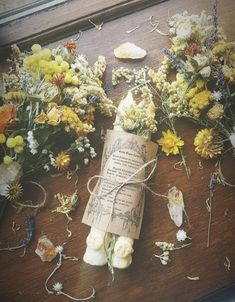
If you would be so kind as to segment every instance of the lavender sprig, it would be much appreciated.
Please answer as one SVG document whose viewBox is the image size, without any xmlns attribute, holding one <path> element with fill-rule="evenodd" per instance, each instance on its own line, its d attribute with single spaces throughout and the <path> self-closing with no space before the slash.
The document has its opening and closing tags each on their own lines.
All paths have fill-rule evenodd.
<svg viewBox="0 0 235 302">
<path fill-rule="evenodd" d="M 225 108 L 227 108 L 231 106 L 231 103 L 229 101 L 229 95 L 227 90 L 227 86 L 223 70 L 222 71 L 222 67 L 218 70 L 217 75 L 217 80 L 216 84 L 218 88 L 218 89 L 222 95 L 222 96 L 225 101 Z"/>
<path fill-rule="evenodd" d="M 185 71 L 185 67 L 183 63 L 183 62 L 180 61 L 173 52 L 172 52 L 167 48 L 163 48 L 163 50 L 164 54 L 168 57 L 172 64 L 175 69 L 180 72 Z"/>
<path fill-rule="evenodd" d="M 210 49 L 213 44 L 217 41 L 218 23 L 217 6 L 217 0 L 214 0 L 213 6 L 212 9 L 212 20 L 214 28 L 212 33 L 207 42 L 206 48 L 209 49 Z"/>
<path fill-rule="evenodd" d="M 8 246 L 0 249 L 0 251 L 13 251 L 20 248 L 25 247 L 31 242 L 33 237 L 33 233 L 35 228 L 34 220 L 33 216 L 27 216 L 26 223 L 26 237 L 21 240 L 19 245 L 17 246 L 10 247 L 8 243 Z"/>
</svg>

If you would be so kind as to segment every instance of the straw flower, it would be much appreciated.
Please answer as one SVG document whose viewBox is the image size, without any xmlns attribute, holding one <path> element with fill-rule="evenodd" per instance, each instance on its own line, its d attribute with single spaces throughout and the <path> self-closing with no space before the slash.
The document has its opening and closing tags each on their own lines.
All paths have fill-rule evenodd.
<svg viewBox="0 0 235 302">
<path fill-rule="evenodd" d="M 71 159 L 70 155 L 63 151 L 59 153 L 55 159 L 54 166 L 56 168 L 59 170 L 65 170 L 69 167 L 71 160 Z"/>
<path fill-rule="evenodd" d="M 219 135 L 217 134 L 213 128 L 209 129 L 210 128 L 207 128 L 200 130 L 197 134 L 194 140 L 195 150 L 197 154 L 206 159 L 214 158 L 221 154 L 223 147 L 221 143 L 218 143 L 220 139 Z"/>
<path fill-rule="evenodd" d="M 212 120 L 218 119 L 223 117 L 224 111 L 224 106 L 222 104 L 218 103 L 216 104 L 211 108 L 210 109 L 207 113 L 207 116 Z"/>
<path fill-rule="evenodd" d="M 160 146 L 161 144 L 163 152 L 165 152 L 167 156 L 170 154 L 175 154 L 173 155 L 179 154 L 179 148 L 183 146 L 184 145 L 184 141 L 179 137 L 178 136 L 168 129 L 167 131 L 163 131 L 162 134 L 163 136 L 157 141 Z"/>
<path fill-rule="evenodd" d="M 204 90 L 194 95 L 194 97 L 189 101 L 190 111 L 195 117 L 199 117 L 201 113 L 202 110 L 206 108 L 209 104 L 210 100 L 214 99 L 213 98 L 213 94 L 210 91 Z"/>
</svg>

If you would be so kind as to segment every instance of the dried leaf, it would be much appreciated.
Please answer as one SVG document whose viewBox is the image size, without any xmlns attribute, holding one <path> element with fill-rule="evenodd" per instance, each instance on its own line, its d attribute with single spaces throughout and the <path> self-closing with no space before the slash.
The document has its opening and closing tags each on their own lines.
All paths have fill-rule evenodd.
<svg viewBox="0 0 235 302">
<path fill-rule="evenodd" d="M 168 206 L 169 213 L 172 220 L 173 220 L 177 227 L 179 227 L 182 225 L 183 221 L 184 203 L 183 199 L 183 195 L 181 191 L 179 190 L 174 186 L 168 191 L 168 196 L 169 202 L 167 206 Z"/>
</svg>

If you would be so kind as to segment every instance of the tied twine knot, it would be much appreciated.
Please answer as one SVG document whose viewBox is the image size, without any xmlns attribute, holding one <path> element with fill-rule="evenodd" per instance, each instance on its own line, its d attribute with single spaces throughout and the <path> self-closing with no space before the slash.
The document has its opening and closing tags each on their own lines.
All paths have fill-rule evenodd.
<svg viewBox="0 0 235 302">
<path fill-rule="evenodd" d="M 88 180 L 87 185 L 87 190 L 89 191 L 90 195 L 95 197 L 96 198 L 100 199 L 105 197 L 110 194 L 114 191 L 116 190 L 113 200 L 112 206 L 111 213 L 110 217 L 112 217 L 114 210 L 114 206 L 116 202 L 117 196 L 120 190 L 124 187 L 128 185 L 140 185 L 141 187 L 146 189 L 156 196 L 165 198 L 169 199 L 168 196 L 158 193 L 154 191 L 147 185 L 147 181 L 151 179 L 156 169 L 158 160 L 157 158 L 150 160 L 141 166 L 132 174 L 127 178 L 122 181 L 118 181 L 109 177 L 98 174 L 93 176 Z M 90 189 L 91 183 L 94 179 L 98 180 L 96 185 L 97 185 L 101 180 L 110 182 L 115 185 L 109 190 L 105 193 L 101 194 L 98 194 L 94 191 L 96 187 L 94 189 Z M 152 165 L 150 171 L 147 176 L 143 179 L 139 180 L 134 179 L 138 174 L 139 173 L 144 170 L 151 165 Z M 110 221 L 108 224 L 109 225 Z"/>
</svg>

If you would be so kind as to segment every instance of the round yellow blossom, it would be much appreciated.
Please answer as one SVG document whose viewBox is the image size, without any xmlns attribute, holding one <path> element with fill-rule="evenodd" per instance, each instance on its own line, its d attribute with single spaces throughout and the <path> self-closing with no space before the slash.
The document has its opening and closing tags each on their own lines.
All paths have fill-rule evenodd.
<svg viewBox="0 0 235 302">
<path fill-rule="evenodd" d="M 6 136 L 4 134 L 0 134 L 0 144 L 4 144 L 6 141 Z"/>
<path fill-rule="evenodd" d="M 196 87 L 192 88 L 191 88 L 186 95 L 187 98 L 190 99 L 194 97 L 198 91 L 198 88 Z"/>
<path fill-rule="evenodd" d="M 223 148 L 223 145 L 218 142 L 222 139 L 218 135 L 213 128 L 206 128 L 201 130 L 197 133 L 197 134 L 194 140 L 195 150 L 197 154 L 206 159 L 214 158 L 218 156 L 222 152 Z"/>
<path fill-rule="evenodd" d="M 45 74 L 44 78 L 46 82 L 47 81 L 50 81 L 52 78 L 53 77 L 49 74 Z"/>
<path fill-rule="evenodd" d="M 167 131 L 163 131 L 162 134 L 163 135 L 158 141 L 157 139 L 158 144 L 162 147 L 162 151 L 168 156 L 170 154 L 175 154 L 173 155 L 179 154 L 179 148 L 183 146 L 184 145 L 184 141 L 179 137 L 171 131 L 168 129 Z"/>
<path fill-rule="evenodd" d="M 224 108 L 222 104 L 218 103 L 216 104 L 212 107 L 211 107 L 207 113 L 207 116 L 211 119 L 213 120 L 218 119 L 223 117 L 224 112 Z"/>
<path fill-rule="evenodd" d="M 4 155 L 3 161 L 5 165 L 10 165 L 11 164 L 13 160 L 10 156 L 6 155 L 5 157 Z"/>
<path fill-rule="evenodd" d="M 67 84 L 71 83 L 72 81 L 72 76 L 70 74 L 66 73 L 64 78 L 64 82 Z"/>
<path fill-rule="evenodd" d="M 201 113 L 202 110 L 206 108 L 209 104 L 210 101 L 213 100 L 213 95 L 210 91 L 206 90 L 204 90 L 196 94 L 195 95 L 189 102 L 190 111 L 195 117 L 199 117 Z"/>
<path fill-rule="evenodd" d="M 41 51 L 41 55 L 42 59 L 44 59 L 48 61 L 50 59 L 51 55 L 51 50 L 47 48 L 45 48 Z"/>
<path fill-rule="evenodd" d="M 14 148 L 16 146 L 16 142 L 14 138 L 11 137 L 7 139 L 6 144 L 8 148 Z"/>
<path fill-rule="evenodd" d="M 55 57 L 55 61 L 59 64 L 61 64 L 61 63 L 63 60 L 62 56 L 60 55 L 56 55 Z"/>
<path fill-rule="evenodd" d="M 33 53 L 37 53 L 41 51 L 41 46 L 38 44 L 33 44 L 31 48 L 31 49 Z"/>
<path fill-rule="evenodd" d="M 24 142 L 23 137 L 19 135 L 18 135 L 14 137 L 14 139 L 16 143 L 16 145 L 22 145 Z"/>
<path fill-rule="evenodd" d="M 73 76 L 72 79 L 72 83 L 74 86 L 78 86 L 80 83 L 80 82 L 77 76 Z"/>
<path fill-rule="evenodd" d="M 70 155 L 66 152 L 63 151 L 59 153 L 55 159 L 54 166 L 56 168 L 59 170 L 65 170 L 69 167 L 71 160 L 71 159 Z"/>
<path fill-rule="evenodd" d="M 14 149 L 15 153 L 19 154 L 23 152 L 24 149 L 22 145 L 17 145 Z"/>
<path fill-rule="evenodd" d="M 69 69 L 69 65 L 66 61 L 62 61 L 60 64 L 60 65 L 62 69 L 62 71 L 67 71 Z"/>
</svg>

